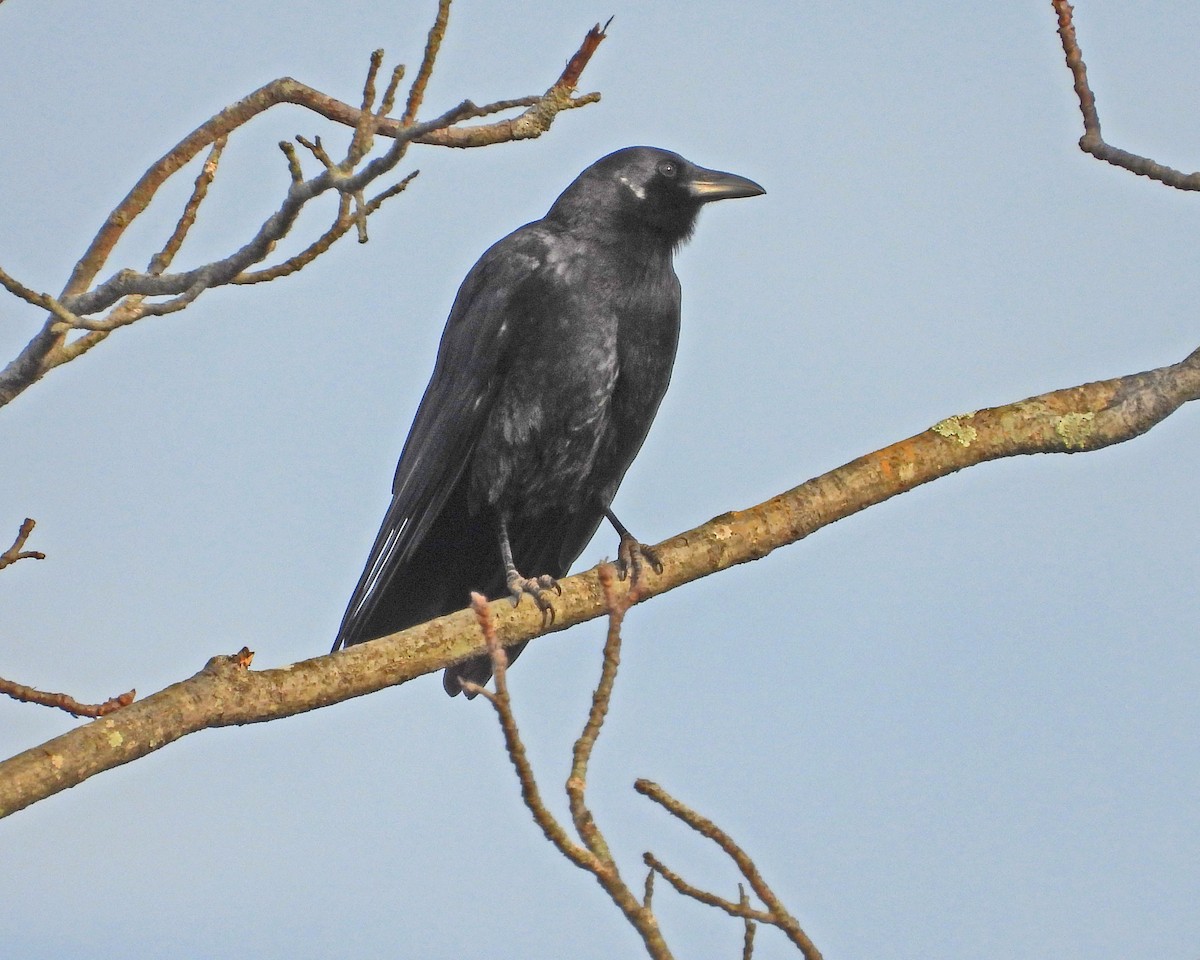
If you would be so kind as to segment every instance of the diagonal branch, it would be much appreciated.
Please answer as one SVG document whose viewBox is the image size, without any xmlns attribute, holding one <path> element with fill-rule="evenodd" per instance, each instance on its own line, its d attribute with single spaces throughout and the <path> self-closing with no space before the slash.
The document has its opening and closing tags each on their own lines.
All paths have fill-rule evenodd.
<svg viewBox="0 0 1200 960">
<path fill-rule="evenodd" d="M 819 529 L 922 484 L 989 460 L 1035 453 L 1080 453 L 1138 437 L 1200 393 L 1200 353 L 1199 349 L 1181 362 L 1143 373 L 1063 389 L 1007 405 L 951 417 L 914 436 L 857 459 L 752 508 L 723 515 L 655 547 L 665 567 L 660 575 L 647 573 L 639 585 L 640 601 L 726 568 L 760 558 Z M 474 615 L 468 609 L 341 652 L 274 669 L 230 672 L 214 666 L 105 718 L 0 763 L 0 817 L 13 812 L 202 729 L 272 720 L 319 708 L 402 683 L 486 652 Z M 496 637 L 505 647 L 603 615 L 607 609 L 602 585 L 594 570 L 562 580 L 554 625 L 544 629 L 540 612 L 528 604 L 514 608 L 506 599 L 490 604 Z"/>
</svg>

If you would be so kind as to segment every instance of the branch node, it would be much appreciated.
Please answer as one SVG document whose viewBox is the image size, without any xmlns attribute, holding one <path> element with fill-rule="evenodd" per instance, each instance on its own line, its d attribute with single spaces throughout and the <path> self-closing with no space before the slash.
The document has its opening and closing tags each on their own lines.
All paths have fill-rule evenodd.
<svg viewBox="0 0 1200 960">
<path fill-rule="evenodd" d="M 25 518 L 19 528 L 18 533 L 12 545 L 0 555 L 0 570 L 22 559 L 31 559 L 40 560 L 45 559 L 45 554 L 39 551 L 25 550 L 24 547 L 37 523 L 31 518 Z"/>
</svg>

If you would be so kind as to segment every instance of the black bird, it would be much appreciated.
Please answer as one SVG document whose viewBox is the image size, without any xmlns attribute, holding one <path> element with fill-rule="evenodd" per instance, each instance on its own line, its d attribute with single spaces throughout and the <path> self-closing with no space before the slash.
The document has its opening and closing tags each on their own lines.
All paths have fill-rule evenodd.
<svg viewBox="0 0 1200 960">
<path fill-rule="evenodd" d="M 680 288 L 672 255 L 691 235 L 702 204 L 713 200 L 761 195 L 766 191 L 749 179 L 696 166 L 675 153 L 651 147 L 631 147 L 611 153 L 584 170 L 554 203 L 544 218 L 521 227 L 491 247 L 469 272 L 458 292 L 442 336 L 434 370 L 394 474 L 392 501 L 344 616 L 333 650 L 394 632 L 467 606 L 470 590 L 493 598 L 507 590 L 517 602 L 526 592 L 551 617 L 548 595 L 588 543 L 606 515 L 621 537 L 620 557 L 635 576 L 641 559 L 657 564 L 652 552 L 638 544 L 608 509 L 618 486 L 645 438 L 670 379 L 680 324 Z M 482 684 L 492 675 L 489 657 L 477 657 L 445 670 L 444 687 L 452 697 L 461 691 L 460 679 Z"/>
</svg>

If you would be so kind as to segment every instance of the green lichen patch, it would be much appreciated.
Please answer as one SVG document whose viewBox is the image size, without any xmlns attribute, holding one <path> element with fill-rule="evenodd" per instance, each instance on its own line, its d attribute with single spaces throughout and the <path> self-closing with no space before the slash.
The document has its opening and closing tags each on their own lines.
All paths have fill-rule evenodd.
<svg viewBox="0 0 1200 960">
<path fill-rule="evenodd" d="M 1056 419 L 1054 430 L 1068 450 L 1085 448 L 1094 430 L 1094 411 L 1083 413 L 1068 413 Z"/>
<path fill-rule="evenodd" d="M 952 416 L 945 419 L 934 425 L 931 429 L 936 433 L 965 447 L 969 447 L 977 437 L 977 431 L 969 422 L 975 415 L 975 410 L 964 414 Z"/>
</svg>

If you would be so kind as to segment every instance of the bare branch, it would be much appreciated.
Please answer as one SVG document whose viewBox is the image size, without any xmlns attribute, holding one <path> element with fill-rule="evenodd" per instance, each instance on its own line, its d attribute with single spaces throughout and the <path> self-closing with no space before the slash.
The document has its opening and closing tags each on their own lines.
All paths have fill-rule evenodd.
<svg viewBox="0 0 1200 960">
<path fill-rule="evenodd" d="M 438 13 L 429 32 L 421 66 L 410 90 L 406 108 L 400 122 L 402 126 L 408 126 L 413 122 L 421 106 L 424 96 L 448 23 L 450 0 L 439 0 Z"/>
<path fill-rule="evenodd" d="M 74 328 L 100 333 L 107 333 L 147 316 L 161 316 L 183 309 L 207 289 L 228 283 L 248 266 L 264 259 L 290 230 L 305 204 L 330 189 L 352 195 L 368 183 L 388 172 L 403 158 L 410 139 L 397 139 L 385 155 L 372 161 L 359 174 L 347 173 L 327 155 L 318 137 L 314 142 L 299 136 L 298 141 L 312 152 L 326 169 L 313 178 L 292 185 L 279 209 L 266 220 L 252 239 L 229 257 L 182 273 L 170 274 L 144 273 L 126 269 L 86 293 L 71 299 L 70 306 L 76 313 Z M 433 121 L 411 127 L 413 131 L 451 125 L 471 109 L 469 104 L 462 104 Z M 101 319 L 88 319 L 81 315 L 103 309 L 126 297 L 131 299 Z M 178 294 L 173 299 L 147 305 L 132 298 Z M 62 332 L 53 327 L 50 332 Z"/>
<path fill-rule="evenodd" d="M 351 143 L 347 153 L 347 162 L 351 168 L 358 163 L 370 150 L 373 144 L 372 126 L 375 115 L 373 110 L 376 93 L 375 82 L 384 54 L 383 49 L 377 49 L 371 56 L 370 65 L 364 87 L 359 120 L 355 127 Z"/>
<path fill-rule="evenodd" d="M 690 884 L 668 867 L 652 853 L 647 852 L 643 854 L 643 861 L 650 871 L 651 876 L 657 874 L 661 876 L 681 895 L 705 905 L 719 909 L 733 917 L 748 920 L 755 920 L 768 924 L 772 923 L 772 917 L 768 912 L 756 909 L 744 902 L 736 903 Z"/>
<path fill-rule="evenodd" d="M 309 247 L 280 264 L 258 271 L 240 274 L 229 281 L 234 284 L 251 284 L 273 280 L 298 271 L 322 254 L 352 227 L 359 223 L 360 217 L 364 218 L 375 212 L 388 199 L 402 192 L 420 171 L 413 171 L 397 183 L 383 191 L 370 201 L 351 211 L 352 198 L 344 193 L 340 198 L 338 214 L 330 228 Z"/>
<path fill-rule="evenodd" d="M 182 310 L 206 289 L 232 282 L 265 257 L 290 230 L 303 205 L 330 189 L 359 199 L 352 206 L 360 240 L 366 238 L 365 218 L 398 188 L 389 188 L 368 204 L 363 197 L 366 186 L 390 170 L 402 159 L 410 143 L 460 147 L 473 147 L 539 136 L 548 129 L 559 112 L 597 101 L 600 95 L 571 96 L 580 74 L 604 35 L 594 27 L 557 81 L 542 96 L 499 101 L 480 108 L 467 100 L 434 120 L 420 123 L 408 113 L 402 121 L 386 118 L 393 106 L 404 68 L 394 68 L 378 112 L 371 112 L 382 54 L 373 55 L 360 107 L 353 107 L 290 78 L 275 80 L 225 109 L 200 126 L 152 165 L 111 213 L 75 267 L 59 298 L 37 293 L 0 270 L 0 284 L 29 303 L 51 312 L 40 331 L 0 374 L 0 405 L 7 403 L 55 367 L 80 356 L 104 340 L 114 330 L 147 316 L 158 316 Z M 259 114 L 279 104 L 295 104 L 354 130 L 346 160 L 305 181 L 293 147 L 283 145 L 292 182 L 287 198 L 248 244 L 224 259 L 176 275 L 164 272 L 184 238 L 215 170 L 215 156 L 210 154 L 212 173 L 202 172 L 193 199 L 164 248 L 166 255 L 162 266 L 152 261 L 150 271 L 121 270 L 97 288 L 92 284 L 130 224 L 147 208 L 163 184 L 205 148 L 220 143 Z M 418 110 L 445 27 L 448 2 L 441 0 L 420 73 L 410 92 L 409 108 Z M 343 228 L 322 238 L 285 263 L 253 274 L 255 283 L 301 269 L 347 231 Z M 357 173 L 353 171 L 377 135 L 394 139 L 392 148 Z M 516 117 L 461 129 L 458 124 L 516 107 L 526 108 Z M 172 297 L 157 304 L 143 304 L 144 297 Z M 94 316 L 117 304 L 105 317 Z M 86 331 L 71 340 L 73 331 Z"/>
<path fill-rule="evenodd" d="M 298 154 L 293 144 L 288 141 L 280 141 L 279 146 L 287 160 L 290 176 L 293 184 L 303 183 L 304 178 L 302 168 L 299 159 Z"/>
<path fill-rule="evenodd" d="M 33 305 L 51 312 L 53 319 L 69 326 L 76 326 L 83 321 L 67 308 L 60 301 L 49 294 L 37 292 L 27 287 L 0 268 L 0 285 L 19 298 Z"/>
<path fill-rule="evenodd" d="M 105 716 L 132 703 L 136 696 L 136 690 L 131 690 L 98 704 L 83 704 L 65 693 L 47 693 L 0 677 L 0 693 L 21 701 L 61 709 L 76 717 L 96 718 Z"/>
<path fill-rule="evenodd" d="M 615 591 L 615 569 L 605 562 L 598 569 L 598 577 L 609 615 L 609 628 L 602 673 L 584 731 L 574 748 L 572 770 L 566 785 L 573 822 L 585 846 L 581 847 L 569 839 L 563 827 L 544 806 L 516 726 L 506 679 L 507 659 L 485 597 L 472 593 L 472 603 L 492 659 L 496 690 L 494 695 L 476 683 L 463 682 L 464 690 L 485 696 L 497 711 L 510 760 L 516 770 L 524 802 L 547 838 L 575 865 L 592 874 L 642 938 L 649 955 L 656 960 L 671 960 L 672 956 L 650 908 L 653 881 L 648 877 L 642 901 L 637 899 L 621 877 L 604 838 L 585 802 L 587 763 L 606 714 L 619 657 L 621 621 L 630 604 L 627 596 L 618 600 Z"/>
<path fill-rule="evenodd" d="M 0 555 L 0 570 L 22 559 L 45 559 L 45 554 L 39 551 L 25 551 L 24 547 L 36 525 L 35 521 L 31 518 L 25 518 L 12 545 Z"/>
<path fill-rule="evenodd" d="M 301 135 L 297 135 L 295 139 L 302 146 L 309 150 L 327 171 L 336 171 L 338 165 L 333 161 L 324 148 L 320 137 L 318 136 L 311 141 Z"/>
<path fill-rule="evenodd" d="M 1200 172 L 1187 174 L 1144 157 L 1111 146 L 1104 141 L 1094 95 L 1087 78 L 1087 73 L 1073 23 L 1073 8 L 1067 0 L 1051 0 L 1058 17 L 1058 31 L 1079 102 L 1084 124 L 1084 133 L 1079 142 L 1080 148 L 1098 159 L 1177 189 L 1191 191 L 1200 190 Z"/>
<path fill-rule="evenodd" d="M 392 112 L 398 88 L 405 74 L 405 66 L 397 65 L 394 69 L 377 113 L 377 117 L 383 118 Z"/>
</svg>

